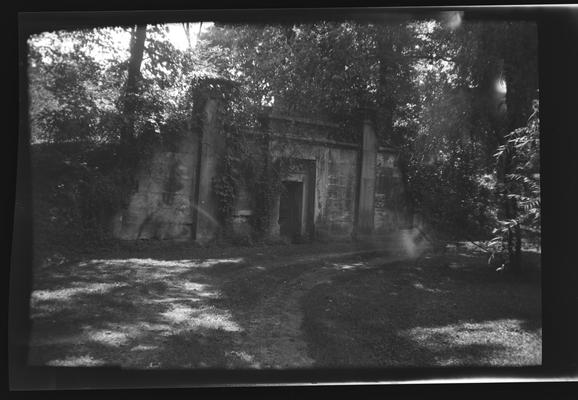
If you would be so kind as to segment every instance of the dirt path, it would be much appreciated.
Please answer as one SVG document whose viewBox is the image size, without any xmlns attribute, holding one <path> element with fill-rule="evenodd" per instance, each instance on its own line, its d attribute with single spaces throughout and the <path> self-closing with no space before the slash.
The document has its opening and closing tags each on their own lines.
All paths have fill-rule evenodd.
<svg viewBox="0 0 578 400">
<path fill-rule="evenodd" d="M 163 251 L 91 256 L 83 260 L 38 269 L 31 301 L 32 326 L 29 361 L 31 365 L 68 366 L 96 366 L 111 365 L 135 369 L 258 368 L 263 369 L 354 366 L 439 365 L 533 365 L 540 360 L 540 283 L 505 280 L 489 272 L 484 261 L 471 254 L 422 258 L 420 262 L 396 262 L 409 259 L 399 248 L 357 248 L 333 245 L 302 248 L 290 246 L 237 251 L 230 250 L 202 256 L 184 248 L 179 252 Z M 501 300 L 507 295 L 510 300 L 506 305 Z"/>
<path fill-rule="evenodd" d="M 280 249 L 281 253 L 260 251 L 227 258 L 192 258 L 180 253 L 178 258 L 168 252 L 164 259 L 151 254 L 113 258 L 95 258 L 40 269 L 35 278 L 31 307 L 32 323 L 30 361 L 32 365 L 78 366 L 119 365 L 125 368 L 284 368 L 313 366 L 314 361 L 308 354 L 302 328 L 301 298 L 318 285 L 331 280 L 340 270 L 337 266 L 345 260 L 353 262 L 363 254 L 364 259 L 370 259 L 380 253 L 373 248 L 363 249 L 344 248 L 340 253 L 328 245 L 324 252 L 306 252 L 300 257 L 291 256 L 285 247 Z"/>
<path fill-rule="evenodd" d="M 323 259 L 307 257 L 288 265 L 279 264 L 266 266 L 261 266 L 261 273 L 249 272 L 244 276 L 237 276 L 234 282 L 242 285 L 246 282 L 253 282 L 252 292 L 258 291 L 262 293 L 252 307 L 247 307 L 242 303 L 238 306 L 235 314 L 241 325 L 245 327 L 247 334 L 236 340 L 235 344 L 247 354 L 251 354 L 257 368 L 299 368 L 314 367 L 315 361 L 308 353 L 307 345 L 302 328 L 303 315 L 302 308 L 302 298 L 317 286 L 331 283 L 334 278 L 343 272 L 355 268 L 372 268 L 403 259 L 408 257 L 390 256 L 374 257 L 367 261 L 367 254 L 362 266 L 359 255 L 347 254 L 332 260 L 328 258 Z M 238 303 L 240 296 L 235 296 Z"/>
<path fill-rule="evenodd" d="M 361 250 L 325 248 L 325 252 L 302 252 L 300 258 L 290 254 L 289 248 L 283 248 L 283 254 L 262 250 L 240 255 L 231 252 L 211 258 L 165 252 L 164 258 L 150 254 L 114 258 L 100 257 L 40 269 L 35 279 L 31 305 L 32 326 L 29 361 L 31 365 L 68 366 L 96 366 L 111 365 L 137 369 L 158 368 L 163 369 L 232 368 L 286 369 L 316 367 L 423 365 L 533 365 L 540 360 L 540 285 L 535 283 L 503 280 L 487 271 L 486 264 L 470 254 L 450 256 L 426 257 L 420 263 L 400 261 L 409 259 L 402 251 L 366 249 Z M 506 305 L 501 300 L 506 294 L 510 300 Z"/>
</svg>

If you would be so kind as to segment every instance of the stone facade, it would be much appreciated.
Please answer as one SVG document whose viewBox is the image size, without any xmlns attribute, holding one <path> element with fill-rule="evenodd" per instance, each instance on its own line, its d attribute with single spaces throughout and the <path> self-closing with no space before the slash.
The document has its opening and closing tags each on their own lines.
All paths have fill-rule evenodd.
<svg viewBox="0 0 578 400">
<path fill-rule="evenodd" d="M 114 236 L 121 239 L 133 240 L 140 239 L 164 239 L 187 240 L 191 238 L 192 231 L 193 201 L 194 183 L 197 179 L 197 163 L 198 145 L 195 132 L 191 132 L 189 136 L 182 139 L 178 151 L 169 151 L 163 148 L 156 150 L 147 166 L 141 170 L 137 178 L 138 184 L 138 190 L 131 198 L 127 209 L 119 212 L 114 219 L 113 230 Z"/>
<path fill-rule="evenodd" d="M 375 235 L 405 228 L 411 219 L 405 207 L 403 184 L 397 163 L 398 155 L 396 151 L 378 146 L 370 113 L 359 126 L 359 131 L 345 136 L 362 138 L 351 142 L 336 141 L 334 133 L 341 127 L 330 122 L 278 115 L 273 112 L 264 118 L 263 129 L 255 135 L 267 133 L 269 154 L 273 160 L 282 157 L 293 159 L 295 168 L 281 177 L 285 190 L 276 198 L 271 217 L 270 235 L 298 236 L 305 239 L 322 238 L 350 238 L 359 235 Z M 220 227 L 216 215 L 216 199 L 212 189 L 212 180 L 216 173 L 219 156 L 225 148 L 223 130 L 218 121 L 219 99 L 208 96 L 200 109 L 203 114 L 202 124 L 190 124 L 189 132 L 183 132 L 179 141 L 171 150 L 160 148 L 155 151 L 149 164 L 140 172 L 138 191 L 132 196 L 129 207 L 116 215 L 114 233 L 117 238 L 132 240 L 151 239 L 193 240 L 204 244 L 215 239 Z M 236 200 L 232 223 L 235 231 L 248 236 L 251 232 L 250 219 L 255 207 L 250 188 L 241 187 Z"/>
</svg>

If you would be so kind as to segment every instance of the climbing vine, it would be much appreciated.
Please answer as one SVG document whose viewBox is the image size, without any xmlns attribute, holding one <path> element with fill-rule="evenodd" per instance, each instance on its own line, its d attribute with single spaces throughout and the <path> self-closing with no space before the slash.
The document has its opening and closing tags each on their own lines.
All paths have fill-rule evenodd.
<svg viewBox="0 0 578 400">
<path fill-rule="evenodd" d="M 266 136 L 263 141 L 263 147 L 266 147 L 261 162 L 263 166 L 255 175 L 256 179 L 253 183 L 253 190 L 255 201 L 254 213 L 252 217 L 251 223 L 255 232 L 261 235 L 265 235 L 268 231 L 271 224 L 271 217 L 276 197 L 280 191 L 281 181 L 280 177 L 281 173 L 279 166 L 279 162 L 274 162 L 268 150 L 268 139 Z"/>
<path fill-rule="evenodd" d="M 252 214 L 248 222 L 251 226 L 253 239 L 262 239 L 266 237 L 270 230 L 276 202 L 282 190 L 282 178 L 291 168 L 291 157 L 286 156 L 274 158 L 270 146 L 271 138 L 267 132 L 246 132 L 236 127 L 229 127 L 226 131 L 226 140 L 224 152 L 220 160 L 216 175 L 212 183 L 218 206 L 218 218 L 223 227 L 222 236 L 232 235 L 232 229 L 233 214 L 240 191 L 242 187 L 246 188 L 251 195 L 252 205 Z"/>
<path fill-rule="evenodd" d="M 243 179 L 241 172 L 243 168 L 243 153 L 245 153 L 244 144 L 237 132 L 228 129 L 225 142 L 225 151 L 218 163 L 217 173 L 212 182 L 214 192 L 217 198 L 218 212 L 218 218 L 223 227 L 230 227 L 235 204 Z"/>
</svg>

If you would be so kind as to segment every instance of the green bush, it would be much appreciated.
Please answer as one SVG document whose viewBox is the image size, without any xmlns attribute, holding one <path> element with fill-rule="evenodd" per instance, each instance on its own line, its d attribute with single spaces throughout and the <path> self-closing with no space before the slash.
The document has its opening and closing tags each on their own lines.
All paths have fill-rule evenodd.
<svg viewBox="0 0 578 400">
<path fill-rule="evenodd" d="M 94 147 L 78 143 L 32 145 L 32 188 L 35 248 L 65 248 L 93 244 L 110 238 L 109 222 L 114 213 L 120 208 L 124 200 L 125 174 L 117 168 L 117 158 L 114 157 L 115 149 L 111 146 Z"/>
</svg>

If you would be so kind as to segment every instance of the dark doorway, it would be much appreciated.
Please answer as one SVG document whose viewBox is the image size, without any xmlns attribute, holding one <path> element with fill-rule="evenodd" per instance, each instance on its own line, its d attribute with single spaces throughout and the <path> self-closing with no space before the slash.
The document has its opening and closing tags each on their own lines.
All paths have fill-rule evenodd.
<svg viewBox="0 0 578 400">
<path fill-rule="evenodd" d="M 284 181 L 280 199 L 279 214 L 279 218 L 280 234 L 289 238 L 293 241 L 297 241 L 301 238 L 302 224 L 303 194 L 303 182 L 295 181 Z"/>
</svg>

